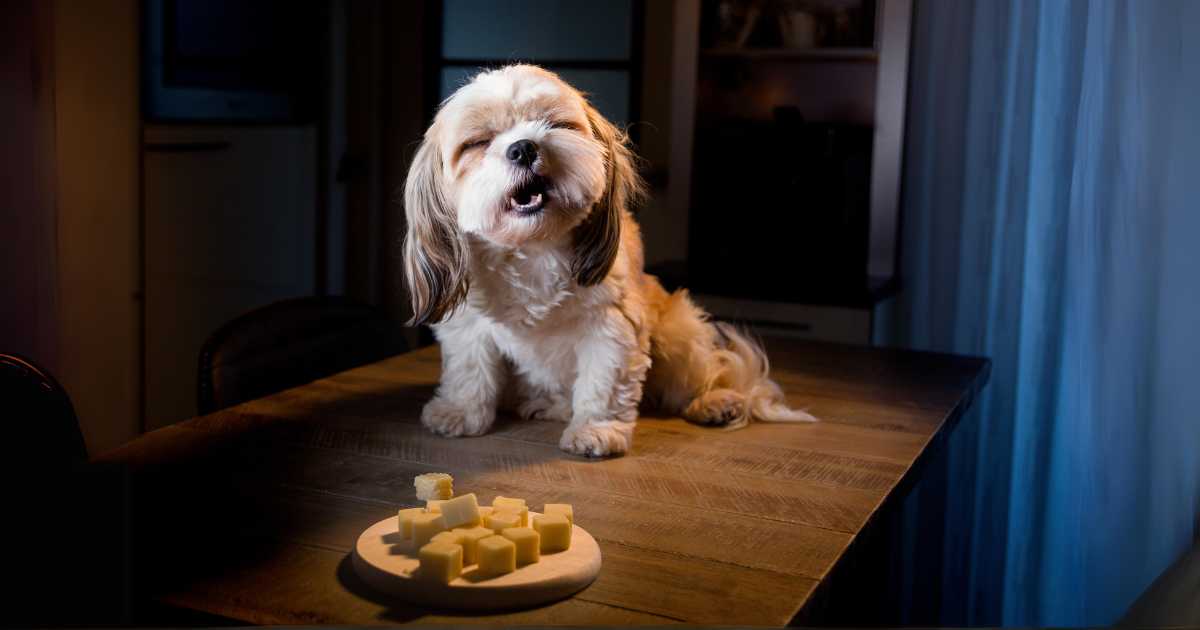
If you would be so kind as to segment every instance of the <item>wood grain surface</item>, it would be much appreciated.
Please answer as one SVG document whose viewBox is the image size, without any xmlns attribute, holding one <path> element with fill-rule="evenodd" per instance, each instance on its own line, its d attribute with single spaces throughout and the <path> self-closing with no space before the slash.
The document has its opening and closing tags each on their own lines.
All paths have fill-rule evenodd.
<svg viewBox="0 0 1200 630">
<path fill-rule="evenodd" d="M 562 424 L 501 418 L 492 433 L 478 438 L 444 439 L 428 433 L 418 423 L 421 406 L 431 396 L 441 370 L 438 349 L 432 346 L 154 432 L 98 459 L 97 466 L 118 469 L 129 497 L 135 581 L 144 595 L 172 605 L 256 624 L 390 624 L 395 623 L 622 624 L 690 623 L 784 625 L 794 620 L 844 557 L 890 495 L 911 484 L 930 445 L 955 424 L 988 379 L 989 363 L 985 359 L 768 339 L 774 374 L 794 404 L 823 419 L 812 425 L 756 424 L 737 432 L 696 426 L 677 418 L 645 416 L 639 422 L 631 454 L 598 462 L 565 454 L 556 447 Z M 571 598 L 546 606 L 493 616 L 415 607 L 373 592 L 354 576 L 348 555 L 360 533 L 401 506 L 416 504 L 412 476 L 433 470 L 452 473 L 456 488 L 488 498 L 496 494 L 525 497 L 535 507 L 545 503 L 573 503 L 576 521 L 594 534 L 603 552 L 603 568 L 595 582 Z M 188 522 L 168 537 L 154 534 L 162 522 Z"/>
</svg>

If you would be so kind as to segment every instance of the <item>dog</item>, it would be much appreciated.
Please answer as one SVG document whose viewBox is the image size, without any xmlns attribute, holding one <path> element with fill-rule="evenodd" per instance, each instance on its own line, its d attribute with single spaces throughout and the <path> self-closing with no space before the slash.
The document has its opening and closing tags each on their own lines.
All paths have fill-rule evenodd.
<svg viewBox="0 0 1200 630">
<path fill-rule="evenodd" d="M 630 209 L 646 195 L 626 134 L 607 120 L 579 92 L 551 72 L 532 65 L 512 65 L 478 74 L 442 103 L 410 165 L 403 196 L 408 228 L 403 247 L 404 275 L 414 314 L 410 324 L 430 324 L 441 345 L 443 368 L 437 392 L 422 410 L 422 425 L 442 436 L 474 436 L 489 431 L 499 409 L 510 409 L 525 417 L 566 422 L 559 446 L 569 453 L 592 457 L 619 455 L 630 449 L 640 404 L 649 405 L 699 424 L 741 427 L 752 421 L 813 422 L 813 415 L 787 407 L 781 388 L 768 378 L 768 358 L 758 343 L 730 325 L 714 322 L 681 290 L 668 294 L 656 278 L 643 272 L 643 241 Z"/>
</svg>

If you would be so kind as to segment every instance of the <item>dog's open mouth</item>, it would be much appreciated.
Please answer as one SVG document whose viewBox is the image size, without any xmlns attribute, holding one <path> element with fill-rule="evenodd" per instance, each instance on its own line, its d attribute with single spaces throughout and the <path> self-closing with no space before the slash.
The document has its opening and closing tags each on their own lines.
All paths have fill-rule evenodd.
<svg viewBox="0 0 1200 630">
<path fill-rule="evenodd" d="M 535 177 L 521 185 L 513 192 L 509 199 L 510 210 L 519 214 L 527 215 L 539 212 L 544 208 L 547 195 L 547 186 L 543 177 Z"/>
</svg>

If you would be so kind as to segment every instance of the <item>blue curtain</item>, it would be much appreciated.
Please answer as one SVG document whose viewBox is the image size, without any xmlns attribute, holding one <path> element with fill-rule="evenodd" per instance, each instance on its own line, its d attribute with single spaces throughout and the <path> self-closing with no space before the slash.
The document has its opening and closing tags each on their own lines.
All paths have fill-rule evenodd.
<svg viewBox="0 0 1200 630">
<path fill-rule="evenodd" d="M 994 359 L 991 383 L 951 442 L 943 472 L 951 489 L 945 497 L 918 490 L 905 507 L 910 528 L 939 518 L 937 566 L 905 587 L 928 597 L 921 587 L 936 584 L 933 616 L 909 610 L 907 621 L 997 625 L 1101 625 L 1115 622 L 1142 590 L 1196 539 L 1200 509 L 1200 1 L 937 0 L 918 3 L 914 24 L 905 174 L 901 268 L 904 282 L 893 341 L 916 348 L 984 355 Z M 927 546 L 906 549 L 902 562 L 928 554 Z"/>
</svg>

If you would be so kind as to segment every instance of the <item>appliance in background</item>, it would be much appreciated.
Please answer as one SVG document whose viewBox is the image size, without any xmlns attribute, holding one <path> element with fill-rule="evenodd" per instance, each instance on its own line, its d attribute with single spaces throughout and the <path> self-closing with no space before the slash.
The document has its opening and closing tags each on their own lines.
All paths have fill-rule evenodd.
<svg viewBox="0 0 1200 630">
<path fill-rule="evenodd" d="M 900 205 L 900 180 L 912 0 L 806 0 L 802 2 L 761 2 L 757 0 L 706 0 L 696 4 L 682 3 L 675 38 L 678 58 L 696 62 L 680 65 L 672 75 L 672 89 L 695 99 L 682 99 L 672 108 L 673 144 L 693 150 L 673 152 L 671 160 L 672 208 L 686 211 L 689 237 L 685 259 L 658 262 L 650 269 L 667 287 L 688 286 L 695 300 L 717 318 L 751 325 L 761 334 L 860 344 L 872 344 L 890 324 L 899 282 L 895 269 Z"/>
<path fill-rule="evenodd" d="M 832 300 L 867 277 L 867 256 L 871 152 L 874 129 L 863 124 L 806 122 L 795 107 L 779 107 L 773 120 L 723 119 L 696 129 L 695 194 L 690 224 L 690 283 L 693 291 L 731 297 L 783 302 Z"/>
<path fill-rule="evenodd" d="M 324 27 L 328 21 L 328 3 L 312 0 L 145 0 L 143 6 L 143 40 L 142 83 L 143 119 L 151 121 L 236 121 L 305 122 L 315 117 L 319 96 L 314 76 L 319 74 Z"/>
</svg>

